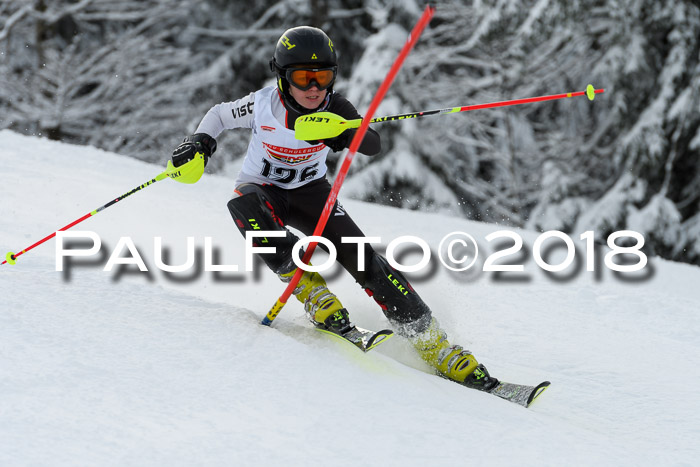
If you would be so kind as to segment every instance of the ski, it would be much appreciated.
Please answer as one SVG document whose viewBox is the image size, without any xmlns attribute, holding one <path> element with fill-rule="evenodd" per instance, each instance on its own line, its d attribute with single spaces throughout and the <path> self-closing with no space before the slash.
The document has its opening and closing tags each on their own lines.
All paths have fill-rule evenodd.
<svg viewBox="0 0 700 467">
<path fill-rule="evenodd" d="M 374 331 L 361 328 L 354 325 L 347 331 L 339 333 L 327 328 L 323 325 L 319 324 L 315 328 L 320 331 L 331 335 L 347 342 L 348 342 L 364 352 L 367 352 L 386 341 L 393 336 L 393 331 L 389 330 Z"/>
<path fill-rule="evenodd" d="M 549 381 L 545 381 L 536 386 L 532 386 L 508 383 L 500 381 L 496 386 L 487 392 L 510 402 L 512 402 L 527 408 L 531 405 L 534 400 L 538 398 L 551 383 Z"/>
</svg>

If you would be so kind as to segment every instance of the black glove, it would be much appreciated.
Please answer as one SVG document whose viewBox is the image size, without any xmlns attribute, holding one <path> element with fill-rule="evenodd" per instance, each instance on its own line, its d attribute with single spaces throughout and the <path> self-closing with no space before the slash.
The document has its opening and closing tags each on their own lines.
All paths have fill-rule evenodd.
<svg viewBox="0 0 700 467">
<path fill-rule="evenodd" d="M 217 145 L 216 140 L 212 137 L 204 133 L 198 133 L 191 136 L 187 136 L 184 140 L 173 152 L 172 161 L 174 166 L 178 167 L 192 160 L 197 152 L 204 154 L 204 162 L 205 168 L 210 156 L 215 152 Z"/>
<path fill-rule="evenodd" d="M 322 140 L 323 143 L 330 148 L 333 152 L 339 152 L 347 148 L 351 141 L 354 131 L 348 129 L 339 135 L 333 138 Z"/>
</svg>

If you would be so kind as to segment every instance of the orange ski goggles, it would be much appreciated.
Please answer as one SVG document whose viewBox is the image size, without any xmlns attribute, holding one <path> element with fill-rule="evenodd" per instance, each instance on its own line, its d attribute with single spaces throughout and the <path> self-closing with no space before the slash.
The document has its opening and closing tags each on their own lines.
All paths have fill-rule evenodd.
<svg viewBox="0 0 700 467">
<path fill-rule="evenodd" d="M 330 67 L 328 68 L 291 68 L 286 70 L 285 76 L 288 82 L 299 89 L 305 91 L 316 85 L 320 91 L 326 89 L 332 85 L 336 77 L 337 67 Z"/>
</svg>

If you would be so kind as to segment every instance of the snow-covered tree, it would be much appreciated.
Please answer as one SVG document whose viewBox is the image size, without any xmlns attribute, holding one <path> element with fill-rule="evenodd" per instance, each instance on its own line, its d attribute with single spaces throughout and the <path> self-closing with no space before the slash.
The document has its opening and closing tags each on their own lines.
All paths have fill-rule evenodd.
<svg viewBox="0 0 700 467">
<path fill-rule="evenodd" d="M 435 18 L 408 60 L 402 76 L 390 93 L 386 111 L 407 112 L 582 90 L 590 83 L 607 91 L 591 102 L 584 98 L 485 110 L 400 123 L 383 133 L 388 150 L 384 156 L 358 165 L 357 183 L 349 182 L 350 191 L 357 196 L 411 208 L 450 210 L 472 218 L 544 230 L 557 229 L 578 233 L 593 229 L 601 240 L 614 230 L 633 229 L 645 235 L 650 250 L 666 257 L 700 263 L 697 213 L 700 207 L 698 172 L 700 109 L 700 9 L 697 2 L 644 0 L 577 2 L 558 0 L 520 1 L 514 0 L 440 3 Z M 375 35 L 388 48 L 387 30 L 395 25 L 389 24 Z"/>
<path fill-rule="evenodd" d="M 115 2 L 107 0 L 36 0 L 29 2 L 0 0 L 0 127 L 72 142 L 89 144 L 148 160 L 163 160 L 182 137 L 192 131 L 201 117 L 211 105 L 243 96 L 272 80 L 268 65 L 276 41 L 283 30 L 299 24 L 313 24 L 330 30 L 345 25 L 361 35 L 369 26 L 362 2 L 337 2 L 284 0 L 275 2 L 230 2 L 218 0 L 148 0 Z M 343 52 L 340 57 L 341 69 L 349 70 L 354 59 L 352 35 L 338 35 L 337 41 Z M 241 155 L 246 142 L 237 134 L 227 134 L 223 138 L 229 154 Z M 230 158 L 226 155 L 213 159 L 211 168 L 217 170 Z"/>
</svg>

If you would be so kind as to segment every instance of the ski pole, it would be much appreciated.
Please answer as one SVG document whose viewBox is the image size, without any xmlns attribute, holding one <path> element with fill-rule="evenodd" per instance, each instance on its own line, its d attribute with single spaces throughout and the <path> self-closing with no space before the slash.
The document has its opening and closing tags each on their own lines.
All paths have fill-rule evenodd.
<svg viewBox="0 0 700 467">
<path fill-rule="evenodd" d="M 8 252 L 4 260 L 0 265 L 7 263 L 12 265 L 16 264 L 16 259 L 23 254 L 44 243 L 54 237 L 60 231 L 64 231 L 78 224 L 137 192 L 157 182 L 166 178 L 170 178 L 183 183 L 192 184 L 199 180 L 203 174 L 204 166 L 204 156 L 200 153 L 196 153 L 195 158 L 179 167 L 174 167 L 169 160 L 165 171 L 159 174 L 154 178 L 118 197 L 110 201 L 104 205 L 90 212 L 52 233 L 28 247 L 22 250 L 18 253 Z"/>
<path fill-rule="evenodd" d="M 368 123 L 373 123 L 409 119 L 444 114 L 455 113 L 490 108 L 518 105 L 573 97 L 585 95 L 592 101 L 596 94 L 604 93 L 604 89 L 595 89 L 590 83 L 584 91 L 563 93 L 559 94 L 518 99 L 489 103 L 425 111 L 375 118 L 371 119 Z M 362 119 L 346 120 L 335 114 L 328 112 L 320 112 L 300 117 L 295 121 L 295 137 L 300 140 L 316 140 L 330 138 L 340 135 L 344 130 L 361 127 Z"/>
<path fill-rule="evenodd" d="M 367 114 L 367 118 L 361 124 L 352 141 L 334 182 L 318 222 L 312 236 L 321 236 L 331 213 L 341 187 L 354 156 L 368 129 L 369 121 L 384 97 L 408 54 L 414 46 L 423 30 L 427 25 L 436 10 L 432 6 L 427 6 L 419 20 L 414 27 L 407 40 L 378 90 L 371 102 Z M 261 324 L 269 326 L 284 306 L 296 287 L 304 272 L 303 268 L 297 268 L 296 272 L 278 300 L 263 319 Z M 313 241 L 308 247 L 302 259 L 303 263 L 308 264 L 318 243 Z"/>
</svg>

